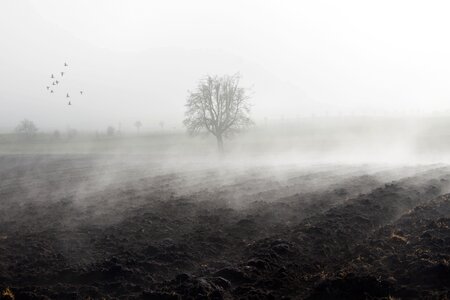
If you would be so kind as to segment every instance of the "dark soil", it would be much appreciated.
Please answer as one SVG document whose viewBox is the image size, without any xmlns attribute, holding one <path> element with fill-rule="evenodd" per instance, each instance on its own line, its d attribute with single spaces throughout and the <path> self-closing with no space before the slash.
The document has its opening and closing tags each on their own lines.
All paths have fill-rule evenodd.
<svg viewBox="0 0 450 300">
<path fill-rule="evenodd" d="M 156 165 L 126 165 L 97 157 L 55 156 L 26 157 L 2 156 L 0 163 L 0 299 L 156 299 L 450 299 L 450 197 L 447 193 L 450 177 L 449 168 L 441 166 L 373 170 L 364 166 L 317 166 L 308 170 L 290 166 L 276 170 L 266 167 L 219 170 L 215 168 L 164 170 Z"/>
</svg>

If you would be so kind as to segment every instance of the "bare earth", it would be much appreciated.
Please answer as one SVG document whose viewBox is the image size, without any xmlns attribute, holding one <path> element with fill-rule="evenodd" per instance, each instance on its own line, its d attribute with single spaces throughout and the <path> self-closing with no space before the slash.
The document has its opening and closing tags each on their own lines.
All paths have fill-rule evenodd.
<svg viewBox="0 0 450 300">
<path fill-rule="evenodd" d="M 283 165 L 275 167 L 270 165 L 227 166 L 194 164 L 189 166 L 169 165 L 139 157 L 131 160 L 116 157 L 85 155 L 5 155 L 0 158 L 0 299 L 40 299 L 312 299 L 446 299 L 450 297 L 450 197 L 447 193 L 450 185 L 450 168 L 443 165 L 428 165 L 409 167 L 350 165 Z"/>
</svg>

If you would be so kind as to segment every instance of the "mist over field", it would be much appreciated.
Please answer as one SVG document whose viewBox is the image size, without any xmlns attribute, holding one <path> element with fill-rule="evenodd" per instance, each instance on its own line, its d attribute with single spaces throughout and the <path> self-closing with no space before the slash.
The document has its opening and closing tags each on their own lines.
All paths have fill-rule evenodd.
<svg viewBox="0 0 450 300">
<path fill-rule="evenodd" d="M 234 1 L 6 0 L 0 2 L 0 269 L 0 300 L 37 299 L 449 299 L 450 291 L 450 77 L 449 4 L 443 1 L 379 1 L 371 3 L 358 1 Z"/>
<path fill-rule="evenodd" d="M 174 161 L 187 163 L 201 160 L 212 163 L 241 163 L 255 161 L 270 163 L 337 163 L 356 164 L 367 163 L 404 164 L 409 165 L 429 163 L 445 163 L 449 160 L 450 136 L 447 129 L 450 125 L 450 118 L 445 115 L 437 116 L 319 116 L 295 119 L 269 120 L 254 124 L 246 130 L 225 139 L 225 154 L 218 153 L 214 136 L 204 133 L 193 137 L 182 130 L 160 128 L 153 130 L 143 130 L 118 131 L 113 135 L 108 135 L 107 128 L 98 131 L 66 129 L 51 131 L 38 131 L 35 137 L 26 139 L 14 133 L 1 135 L 0 154 L 95 154 L 118 155 L 132 159 L 136 156 L 147 159 L 157 159 L 168 164 Z"/>
</svg>

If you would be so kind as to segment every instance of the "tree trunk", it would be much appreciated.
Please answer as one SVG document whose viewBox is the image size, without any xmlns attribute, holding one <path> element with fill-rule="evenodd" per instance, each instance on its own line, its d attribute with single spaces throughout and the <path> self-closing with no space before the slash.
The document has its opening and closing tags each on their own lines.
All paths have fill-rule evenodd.
<svg viewBox="0 0 450 300">
<path fill-rule="evenodd" d="M 222 135 L 217 135 L 216 137 L 217 139 L 218 149 L 220 153 L 223 153 L 224 152 L 223 141 Z"/>
</svg>

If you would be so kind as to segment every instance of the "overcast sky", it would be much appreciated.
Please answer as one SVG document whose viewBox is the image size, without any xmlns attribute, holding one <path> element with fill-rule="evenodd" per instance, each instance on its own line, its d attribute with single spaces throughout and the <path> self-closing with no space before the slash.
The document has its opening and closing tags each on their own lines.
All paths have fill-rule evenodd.
<svg viewBox="0 0 450 300">
<path fill-rule="evenodd" d="M 0 0 L 0 128 L 12 128 L 20 119 L 29 118 L 45 129 L 72 127 L 102 129 L 109 124 L 130 127 L 138 119 L 148 128 L 155 127 L 162 120 L 181 129 L 187 90 L 195 88 L 197 80 L 206 74 L 243 74 L 243 84 L 252 88 L 253 115 L 255 119 L 305 116 L 314 113 L 337 113 L 398 111 L 445 111 L 450 109 L 450 41 L 448 37 L 450 6 L 446 1 L 205 1 L 29 0 Z M 51 83 L 50 75 L 64 70 L 64 62 L 70 64 L 53 96 L 44 88 Z M 72 107 L 67 105 L 66 92 L 71 94 Z"/>
</svg>

